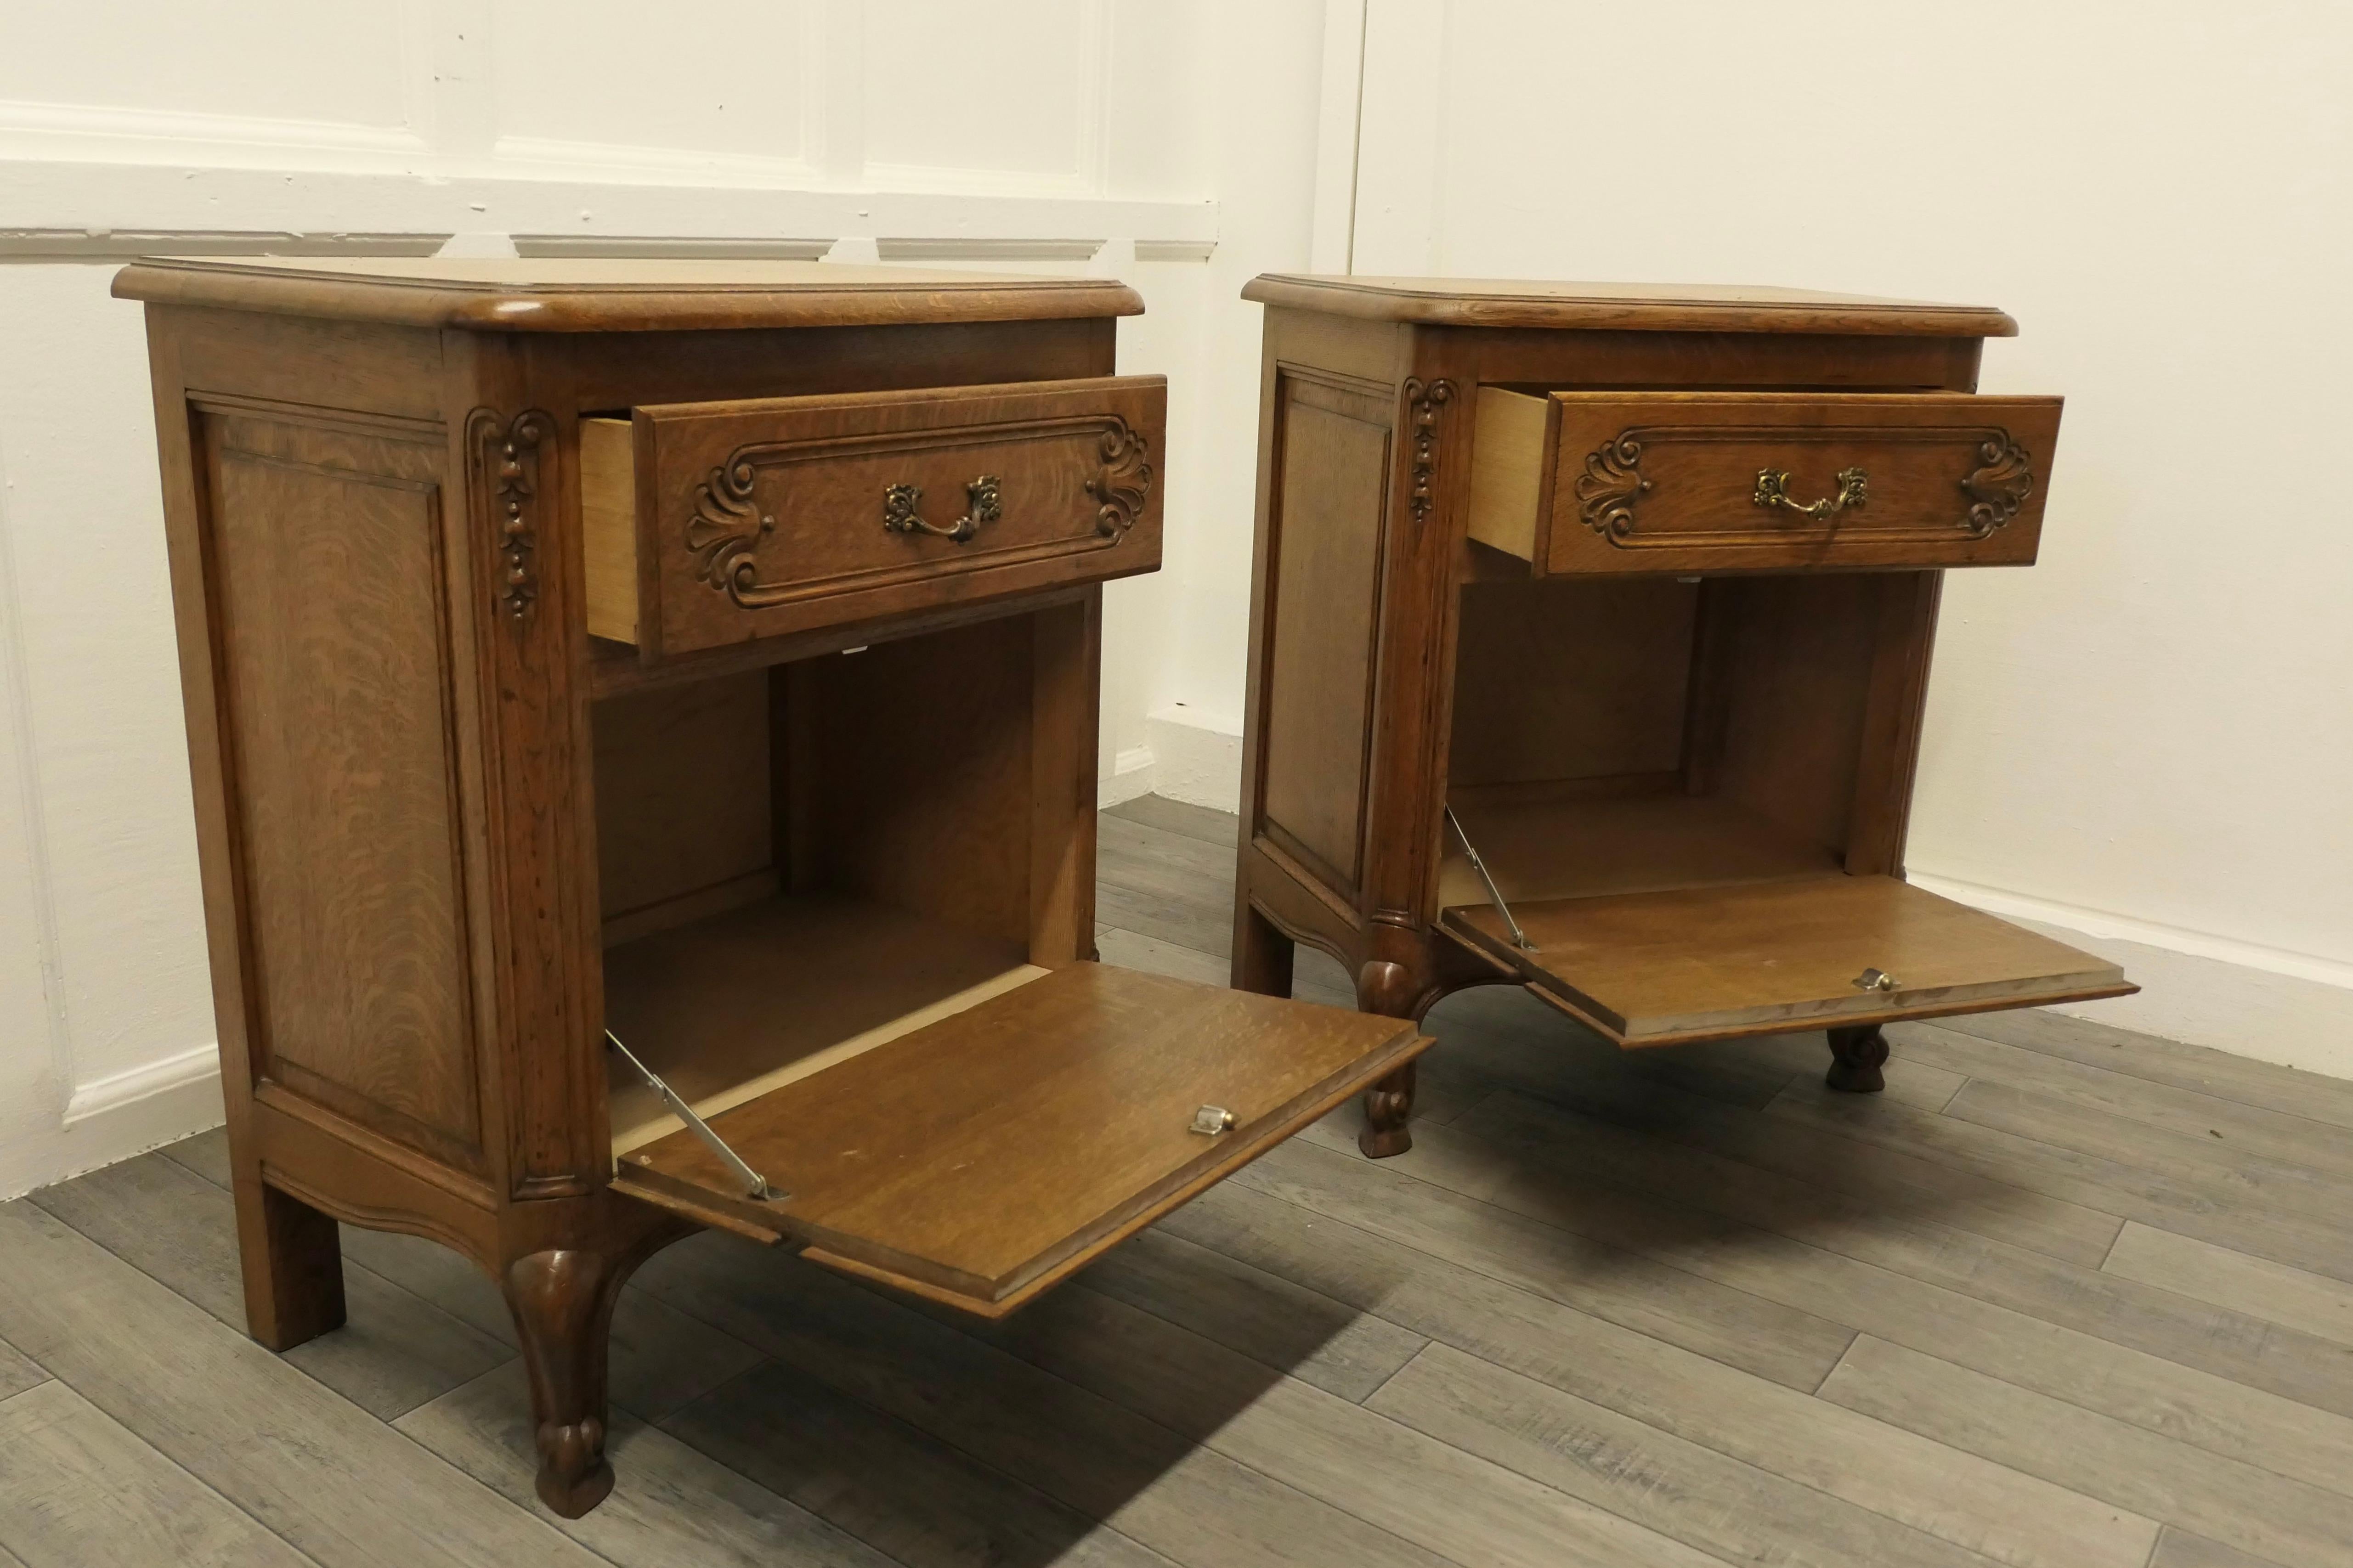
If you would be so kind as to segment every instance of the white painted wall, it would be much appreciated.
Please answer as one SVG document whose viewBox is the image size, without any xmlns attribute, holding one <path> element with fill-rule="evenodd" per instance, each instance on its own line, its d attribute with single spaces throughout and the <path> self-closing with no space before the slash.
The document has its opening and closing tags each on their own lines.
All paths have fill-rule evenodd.
<svg viewBox="0 0 2353 1568">
<path fill-rule="evenodd" d="M 1172 376 L 1166 570 L 1110 591 L 1104 690 L 1105 799 L 1155 786 L 1212 805 L 1234 804 L 1247 606 L 1259 321 L 1238 288 L 1268 268 L 1767 282 L 1991 301 L 2021 317 L 2026 335 L 1989 350 L 1988 390 L 2062 390 L 2071 399 L 2041 567 L 1957 577 L 1948 594 L 1914 844 L 1919 879 L 2119 952 L 2150 990 L 2101 1014 L 2125 1024 L 2353 1075 L 2352 544 L 2331 438 L 2347 425 L 2353 312 L 2337 273 L 2353 234 L 2347 100 L 2353 14 L 2275 0 L 2231 8 L 1980 4 L 1968 17 L 1847 1 L 1601 3 L 1597 0 L 690 0 L 652 29 L 615 0 L 256 0 L 227 9 L 89 0 L 11 13 L 0 61 L 0 1196 L 124 1154 L 217 1118 L 210 1018 L 137 310 L 104 294 L 119 258 L 153 250 L 431 249 L 453 232 L 512 233 L 525 250 L 816 255 L 847 237 L 893 259 L 1126 277 L 1152 312 L 1122 327 L 1122 368 Z"/>
<path fill-rule="evenodd" d="M 2353 304 L 2344 264 L 2353 236 L 2353 10 L 2284 0 L 2123 5 L 1983 0 L 1963 11 L 1862 0 L 1368 0 L 1353 207 L 1352 269 L 1367 273 L 1762 283 L 1997 304 L 2021 320 L 2022 336 L 1988 344 L 1983 389 L 2064 393 L 2068 401 L 2039 566 L 1949 576 L 1909 858 L 1917 881 L 2083 939 L 2126 963 L 2146 994 L 2084 1010 L 2111 1022 L 2353 1077 L 2353 502 L 2339 454 L 2353 419 Z M 1198 710 L 1230 712 L 1241 679 L 1221 628 L 1216 648 L 1186 646 L 1176 690 Z M 1194 597 L 1240 602 L 1248 564 L 1237 554 Z"/>
<path fill-rule="evenodd" d="M 525 252 L 817 255 L 873 244 L 881 258 L 1029 272 L 1110 271 L 1139 287 L 1150 313 L 1121 326 L 1121 369 L 1172 377 L 1168 572 L 1108 591 L 1103 738 L 1108 797 L 1151 784 L 1147 713 L 1171 701 L 1169 647 L 1241 637 L 1219 556 L 1248 531 L 1252 386 L 1257 320 L 1235 294 L 1254 270 L 1305 264 L 1323 26 L 1322 0 L 1243 6 L 1235 0 L 678 0 L 649 28 L 644 8 L 610 0 L 251 0 L 227 8 L 87 0 L 11 10 L 0 40 L 0 1198 L 217 1121 L 214 1043 L 139 310 L 105 293 L 120 260 L 149 252 L 430 251 L 453 234 L 511 234 Z M 1230 227 L 1250 255 L 1229 260 L 1220 242 Z"/>
</svg>

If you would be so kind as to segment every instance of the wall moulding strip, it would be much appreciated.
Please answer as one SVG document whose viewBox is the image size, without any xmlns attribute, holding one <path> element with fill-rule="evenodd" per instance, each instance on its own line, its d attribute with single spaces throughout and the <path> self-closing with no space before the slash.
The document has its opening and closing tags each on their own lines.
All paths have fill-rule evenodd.
<svg viewBox="0 0 2353 1568">
<path fill-rule="evenodd" d="M 122 261 L 159 254 L 191 256 L 296 256 L 326 255 L 429 256 L 448 237 L 446 234 L 393 233 L 303 233 L 285 231 L 198 230 L 81 230 L 0 228 L 0 263 Z"/>
<path fill-rule="evenodd" d="M 305 233 L 286 231 L 127 229 L 126 230 L 0 229 L 0 263 L 123 262 L 145 256 L 430 256 L 448 238 L 448 232 Z M 519 256 L 731 259 L 817 259 L 836 243 L 828 238 L 560 234 L 510 236 Z M 987 266 L 1091 259 L 1106 241 L 1102 238 L 971 237 L 881 237 L 877 246 L 883 262 L 965 262 Z M 1134 252 L 1139 261 L 1204 263 L 1215 250 L 1214 241 L 1138 242 Z"/>
<path fill-rule="evenodd" d="M 517 178 L 496 175 L 438 177 L 405 173 L 197 167 L 163 163 L 0 160 L 0 211 L 13 218 L 8 233 L 29 237 L 114 235 L 422 237 L 480 231 L 622 241 L 653 236 L 739 243 L 803 242 L 816 236 L 902 236 L 956 242 L 1091 242 L 1132 236 L 1141 247 L 1171 246 L 1205 251 L 1218 240 L 1220 213 L 1216 202 L 930 191 L 808 190 L 744 184 Z M 242 221 L 233 232 L 220 223 L 230 213 Z"/>
</svg>

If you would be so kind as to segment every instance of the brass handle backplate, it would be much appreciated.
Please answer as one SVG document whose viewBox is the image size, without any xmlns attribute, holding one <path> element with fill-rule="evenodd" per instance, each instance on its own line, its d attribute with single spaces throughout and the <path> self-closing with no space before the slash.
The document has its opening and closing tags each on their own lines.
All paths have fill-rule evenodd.
<svg viewBox="0 0 2353 1568">
<path fill-rule="evenodd" d="M 1867 474 L 1859 467 L 1843 469 L 1836 475 L 1839 489 L 1833 497 L 1810 503 L 1798 503 L 1788 496 L 1788 472 L 1768 469 L 1759 469 L 1752 497 L 1753 504 L 1767 508 L 1784 508 L 1815 521 L 1825 520 L 1844 510 L 1864 506 L 1866 500 Z"/>
<path fill-rule="evenodd" d="M 998 521 L 1001 515 L 998 477 L 982 475 L 967 485 L 968 510 L 944 528 L 925 521 L 919 513 L 922 488 L 909 484 L 892 484 L 885 488 L 883 525 L 887 531 L 899 533 L 927 533 L 960 543 L 970 542 L 983 524 Z"/>
</svg>

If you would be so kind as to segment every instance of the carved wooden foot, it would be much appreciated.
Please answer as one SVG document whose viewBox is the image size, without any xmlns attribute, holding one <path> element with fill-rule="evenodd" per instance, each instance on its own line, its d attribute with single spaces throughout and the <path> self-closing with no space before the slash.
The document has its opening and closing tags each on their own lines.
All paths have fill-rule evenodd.
<svg viewBox="0 0 2353 1568">
<path fill-rule="evenodd" d="M 507 1268 L 502 1286 L 517 1327 L 530 1383 L 540 1464 L 536 1483 L 537 1495 L 558 1515 L 575 1519 L 598 1505 L 611 1490 L 615 1476 L 604 1455 L 607 1417 L 607 1364 L 611 1313 L 624 1272 L 596 1251 L 565 1249 L 536 1252 L 516 1259 Z"/>
<path fill-rule="evenodd" d="M 346 1309 L 337 1221 L 275 1188 L 263 1185 L 257 1168 L 250 1177 L 239 1176 L 236 1187 L 242 1276 L 249 1335 L 272 1351 L 284 1352 L 343 1325 Z"/>
<path fill-rule="evenodd" d="M 1365 1096 L 1366 1124 L 1358 1136 L 1359 1149 L 1369 1159 L 1386 1158 L 1405 1152 L 1413 1147 L 1409 1124 L 1415 1093 L 1418 1063 L 1410 1062 L 1377 1082 Z M 1383 960 L 1365 962 L 1357 973 L 1356 988 L 1360 1011 L 1394 1017 L 1418 1018 L 1422 987 L 1415 974 L 1403 964 Z"/>
<path fill-rule="evenodd" d="M 1831 1089 L 1859 1093 L 1875 1093 L 1884 1089 L 1883 1068 L 1890 1050 L 1878 1025 L 1829 1029 L 1828 1037 L 1833 1061 L 1826 1075 L 1826 1083 Z"/>
<path fill-rule="evenodd" d="M 1378 1082 L 1365 1095 L 1365 1125 L 1360 1131 L 1358 1141 L 1360 1151 L 1369 1159 L 1382 1159 L 1405 1152 L 1413 1146 L 1409 1125 L 1415 1090 L 1417 1063 L 1409 1062 Z"/>
</svg>

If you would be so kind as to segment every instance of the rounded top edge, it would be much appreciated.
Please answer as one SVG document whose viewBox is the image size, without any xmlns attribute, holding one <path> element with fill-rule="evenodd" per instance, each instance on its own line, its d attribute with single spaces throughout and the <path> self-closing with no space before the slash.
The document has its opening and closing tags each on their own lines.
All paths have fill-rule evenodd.
<svg viewBox="0 0 2353 1568">
<path fill-rule="evenodd" d="M 1040 278 L 814 262 L 607 261 L 575 259 L 342 258 L 272 258 L 245 259 L 151 258 L 130 264 L 115 274 L 114 296 L 162 303 L 489 331 L 599 331 L 886 325 L 1116 317 L 1144 313 L 1144 301 L 1133 289 L 1113 279 Z"/>
<path fill-rule="evenodd" d="M 1366 319 L 1443 326 L 1629 331 L 1689 331 L 2001 338 L 2017 335 L 2017 322 L 2000 309 L 1767 287 L 1406 278 L 1268 273 L 1244 286 L 1241 298 L 1268 304 Z"/>
</svg>

